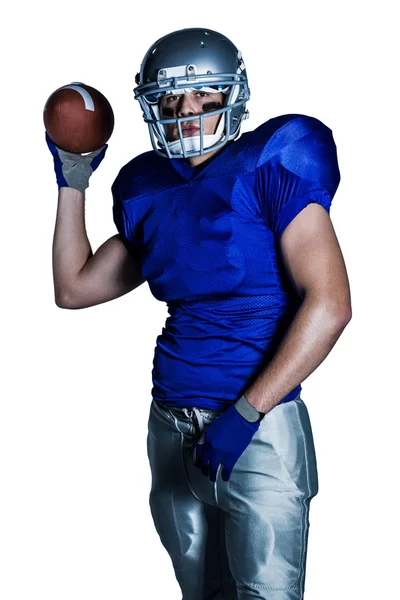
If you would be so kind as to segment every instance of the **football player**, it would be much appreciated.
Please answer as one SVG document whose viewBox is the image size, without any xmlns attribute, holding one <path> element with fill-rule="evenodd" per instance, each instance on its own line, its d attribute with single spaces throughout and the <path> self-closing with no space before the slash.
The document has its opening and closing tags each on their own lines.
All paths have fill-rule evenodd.
<svg viewBox="0 0 400 600">
<path fill-rule="evenodd" d="M 167 303 L 169 315 L 156 344 L 152 374 L 153 384 L 148 430 L 148 454 L 152 475 L 150 505 L 155 527 L 170 557 L 184 600 L 230 599 L 302 600 L 304 592 L 310 502 L 319 490 L 314 442 L 307 408 L 301 396 L 301 384 L 329 354 L 351 317 L 350 291 L 345 265 L 329 214 L 331 203 L 340 179 L 335 145 L 330 129 L 317 119 L 297 114 L 279 116 L 238 137 L 250 95 L 244 59 L 233 42 L 213 30 L 194 28 L 170 33 L 153 44 L 143 59 L 134 91 L 149 129 L 153 149 L 123 165 L 112 186 L 114 220 L 118 231 L 93 254 L 84 228 L 84 200 L 89 178 L 104 156 L 106 147 L 85 157 L 63 152 L 46 136 L 55 161 L 59 190 L 59 201 L 53 249 L 56 305 L 73 309 L 91 306 L 124 295 L 147 281 L 154 298 Z"/>
</svg>

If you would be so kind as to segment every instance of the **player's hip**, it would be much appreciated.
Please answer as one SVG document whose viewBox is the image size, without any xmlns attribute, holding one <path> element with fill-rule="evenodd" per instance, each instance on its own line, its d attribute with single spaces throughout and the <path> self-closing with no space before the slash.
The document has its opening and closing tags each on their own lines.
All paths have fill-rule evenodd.
<svg viewBox="0 0 400 600">
<path fill-rule="evenodd" d="M 233 469 L 229 484 L 230 489 L 249 485 L 257 490 L 290 491 L 306 497 L 314 497 L 318 491 L 318 480 L 316 456 L 311 424 L 307 407 L 299 395 L 292 400 L 275 406 L 263 419 L 258 430 Z M 212 410 L 193 407 L 169 407 L 153 400 L 149 418 L 149 433 L 148 442 L 155 465 L 167 460 L 167 453 L 171 452 L 170 460 L 180 460 L 183 454 L 186 467 L 186 475 L 193 481 L 198 479 L 202 481 L 207 479 L 198 468 L 189 463 L 193 458 L 195 445 L 204 431 L 223 411 Z M 224 483 L 219 476 L 220 484 Z"/>
</svg>

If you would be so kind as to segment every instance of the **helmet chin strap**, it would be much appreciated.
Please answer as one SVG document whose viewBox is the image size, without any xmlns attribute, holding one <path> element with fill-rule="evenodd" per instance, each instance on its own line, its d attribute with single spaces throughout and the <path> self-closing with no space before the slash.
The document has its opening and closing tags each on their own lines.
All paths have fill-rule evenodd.
<svg viewBox="0 0 400 600">
<path fill-rule="evenodd" d="M 199 135 L 195 136 L 190 136 L 183 138 L 184 146 L 186 152 L 196 151 L 200 151 L 200 136 Z M 172 155 L 182 154 L 183 153 L 181 141 L 179 140 L 168 143 L 168 148 Z M 207 148 L 215 144 L 219 141 L 219 137 L 215 135 L 203 135 L 203 149 Z"/>
<path fill-rule="evenodd" d="M 183 140 L 184 147 L 186 152 L 195 151 L 200 151 L 200 135 L 184 137 Z M 224 137 L 221 135 L 216 133 L 216 134 L 207 135 L 203 135 L 203 148 L 205 149 L 218 143 Z M 181 154 L 183 153 L 181 141 L 179 139 L 168 143 L 168 147 L 171 154 Z"/>
</svg>

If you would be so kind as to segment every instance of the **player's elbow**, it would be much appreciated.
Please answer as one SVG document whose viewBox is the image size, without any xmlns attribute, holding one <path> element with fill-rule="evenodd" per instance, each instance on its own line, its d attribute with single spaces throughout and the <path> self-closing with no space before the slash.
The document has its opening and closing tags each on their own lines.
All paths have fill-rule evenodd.
<svg viewBox="0 0 400 600">
<path fill-rule="evenodd" d="M 325 313 L 327 322 L 329 322 L 330 328 L 336 331 L 343 331 L 350 321 L 352 317 L 351 300 L 335 300 L 331 298 L 325 298 L 321 300 L 321 305 Z"/>
<path fill-rule="evenodd" d="M 350 290 L 348 285 L 346 285 L 336 289 L 336 293 L 330 295 L 330 305 L 332 314 L 337 324 L 337 328 L 344 329 L 350 321 L 352 317 L 352 312 Z"/>
<path fill-rule="evenodd" d="M 70 298 L 69 298 L 65 295 L 58 294 L 56 295 L 55 296 L 55 303 L 57 307 L 65 309 L 75 309 L 80 308 L 72 303 Z"/>
<path fill-rule="evenodd" d="M 336 311 L 334 315 L 335 322 L 337 329 L 341 331 L 345 329 L 352 317 L 352 311 L 350 305 L 345 305 L 343 306 L 339 306 Z"/>
<path fill-rule="evenodd" d="M 334 333 L 343 331 L 352 318 L 352 312 L 350 294 L 346 293 L 331 293 L 327 290 L 308 290 L 303 299 L 311 309 L 319 316 L 319 320 L 325 329 Z"/>
</svg>

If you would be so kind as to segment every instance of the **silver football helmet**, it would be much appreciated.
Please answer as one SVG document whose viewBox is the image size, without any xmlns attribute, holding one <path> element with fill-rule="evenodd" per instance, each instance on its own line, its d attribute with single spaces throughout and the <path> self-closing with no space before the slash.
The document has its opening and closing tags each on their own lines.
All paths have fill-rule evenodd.
<svg viewBox="0 0 400 600">
<path fill-rule="evenodd" d="M 199 28 L 191 28 L 177 31 L 163 37 L 154 43 L 147 51 L 135 80 L 137 85 L 134 89 L 135 98 L 139 101 L 145 121 L 148 125 L 153 148 L 157 154 L 170 158 L 188 158 L 205 154 L 220 148 L 239 135 L 242 120 L 247 117 L 246 102 L 250 97 L 245 65 L 240 52 L 230 40 L 221 34 L 211 30 Z M 210 93 L 223 92 L 226 98 L 223 108 L 191 116 L 165 119 L 160 118 L 159 102 L 161 97 L 167 93 L 181 94 L 190 92 L 194 89 Z M 200 135 L 186 137 L 182 136 L 182 123 L 195 119 L 200 121 Z M 212 115 L 221 115 L 216 132 L 212 135 L 204 135 L 203 120 Z M 176 124 L 180 138 L 175 141 L 168 141 L 164 124 Z"/>
</svg>

